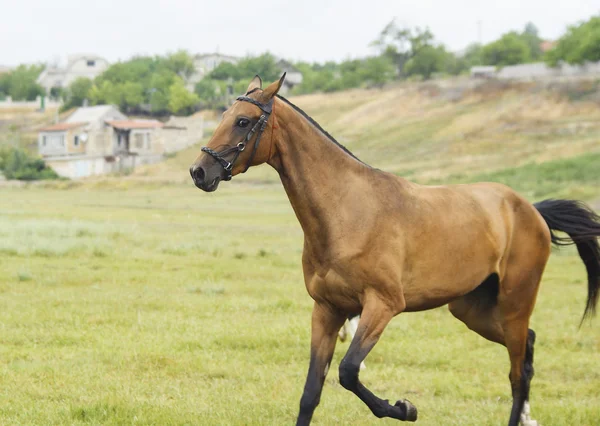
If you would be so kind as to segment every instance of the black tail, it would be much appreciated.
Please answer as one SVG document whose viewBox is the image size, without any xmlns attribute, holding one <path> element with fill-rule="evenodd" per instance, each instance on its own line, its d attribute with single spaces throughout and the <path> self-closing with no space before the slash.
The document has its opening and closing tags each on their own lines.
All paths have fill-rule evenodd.
<svg viewBox="0 0 600 426">
<path fill-rule="evenodd" d="M 552 243 L 559 246 L 575 244 L 582 260 L 586 267 L 588 275 L 588 294 L 586 307 L 582 320 L 582 323 L 588 315 L 594 316 L 600 293 L 600 246 L 598 240 L 600 236 L 600 217 L 589 207 L 583 202 L 572 200 L 556 200 L 550 199 L 539 202 L 534 205 L 547 223 L 551 233 Z M 554 231 L 562 231 L 569 237 L 557 235 Z"/>
</svg>

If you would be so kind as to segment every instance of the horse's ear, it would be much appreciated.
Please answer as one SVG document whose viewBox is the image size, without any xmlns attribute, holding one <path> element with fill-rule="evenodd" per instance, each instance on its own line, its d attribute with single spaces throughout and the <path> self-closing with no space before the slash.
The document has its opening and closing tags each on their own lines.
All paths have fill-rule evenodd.
<svg viewBox="0 0 600 426">
<path fill-rule="evenodd" d="M 283 84 L 284 81 L 286 76 L 286 72 L 284 72 L 280 79 L 277 81 L 271 84 L 265 89 L 264 90 L 261 97 L 262 98 L 261 100 L 265 103 L 271 100 L 278 92 Z"/>
<path fill-rule="evenodd" d="M 262 89 L 262 81 L 259 75 L 255 75 L 255 76 L 250 83 L 247 89 L 246 93 L 248 93 L 256 89 Z"/>
</svg>

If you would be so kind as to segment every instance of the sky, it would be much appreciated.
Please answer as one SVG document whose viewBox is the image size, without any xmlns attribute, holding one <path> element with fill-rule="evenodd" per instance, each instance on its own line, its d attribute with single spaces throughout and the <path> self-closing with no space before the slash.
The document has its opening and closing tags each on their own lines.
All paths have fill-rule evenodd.
<svg viewBox="0 0 600 426">
<path fill-rule="evenodd" d="M 68 54 L 87 53 L 98 54 L 112 62 L 143 54 L 163 54 L 181 49 L 194 53 L 218 52 L 236 56 L 268 52 L 292 60 L 318 61 L 339 60 L 364 56 L 376 53 L 369 45 L 391 19 L 410 27 L 429 27 L 439 41 L 453 51 L 458 51 L 478 40 L 480 24 L 482 41 L 486 43 L 511 30 L 521 30 L 529 20 L 536 24 L 543 39 L 557 39 L 571 25 L 600 13 L 600 0 L 374 0 L 301 0 L 293 1 L 259 0 L 94 0 L 0 0 L 0 65 L 13 66 L 22 63 L 37 63 L 66 58 Z"/>
</svg>

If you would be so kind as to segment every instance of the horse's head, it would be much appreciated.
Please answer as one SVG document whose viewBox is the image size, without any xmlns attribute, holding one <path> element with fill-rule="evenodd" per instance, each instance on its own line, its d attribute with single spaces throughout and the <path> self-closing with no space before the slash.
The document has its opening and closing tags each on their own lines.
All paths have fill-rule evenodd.
<svg viewBox="0 0 600 426">
<path fill-rule="evenodd" d="M 269 160 L 273 152 L 272 141 L 273 118 L 269 119 L 271 114 L 275 96 L 281 87 L 285 77 L 285 73 L 280 79 L 262 90 L 262 81 L 258 75 L 249 84 L 246 94 L 237 98 L 236 102 L 225 112 L 221 121 L 210 140 L 190 168 L 190 173 L 195 184 L 199 188 L 207 192 L 211 192 L 216 190 L 221 180 L 229 180 L 234 176 L 245 171 L 251 166 L 261 164 Z"/>
</svg>

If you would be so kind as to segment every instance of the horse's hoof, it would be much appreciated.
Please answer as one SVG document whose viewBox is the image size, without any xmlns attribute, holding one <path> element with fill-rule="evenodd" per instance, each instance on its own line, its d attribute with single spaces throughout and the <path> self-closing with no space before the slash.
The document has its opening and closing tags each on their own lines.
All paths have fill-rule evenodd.
<svg viewBox="0 0 600 426">
<path fill-rule="evenodd" d="M 403 400 L 398 400 L 395 404 L 396 407 L 403 407 L 405 408 L 406 416 L 405 421 L 411 421 L 413 422 L 417 420 L 417 408 L 409 401 L 405 399 Z"/>
</svg>

